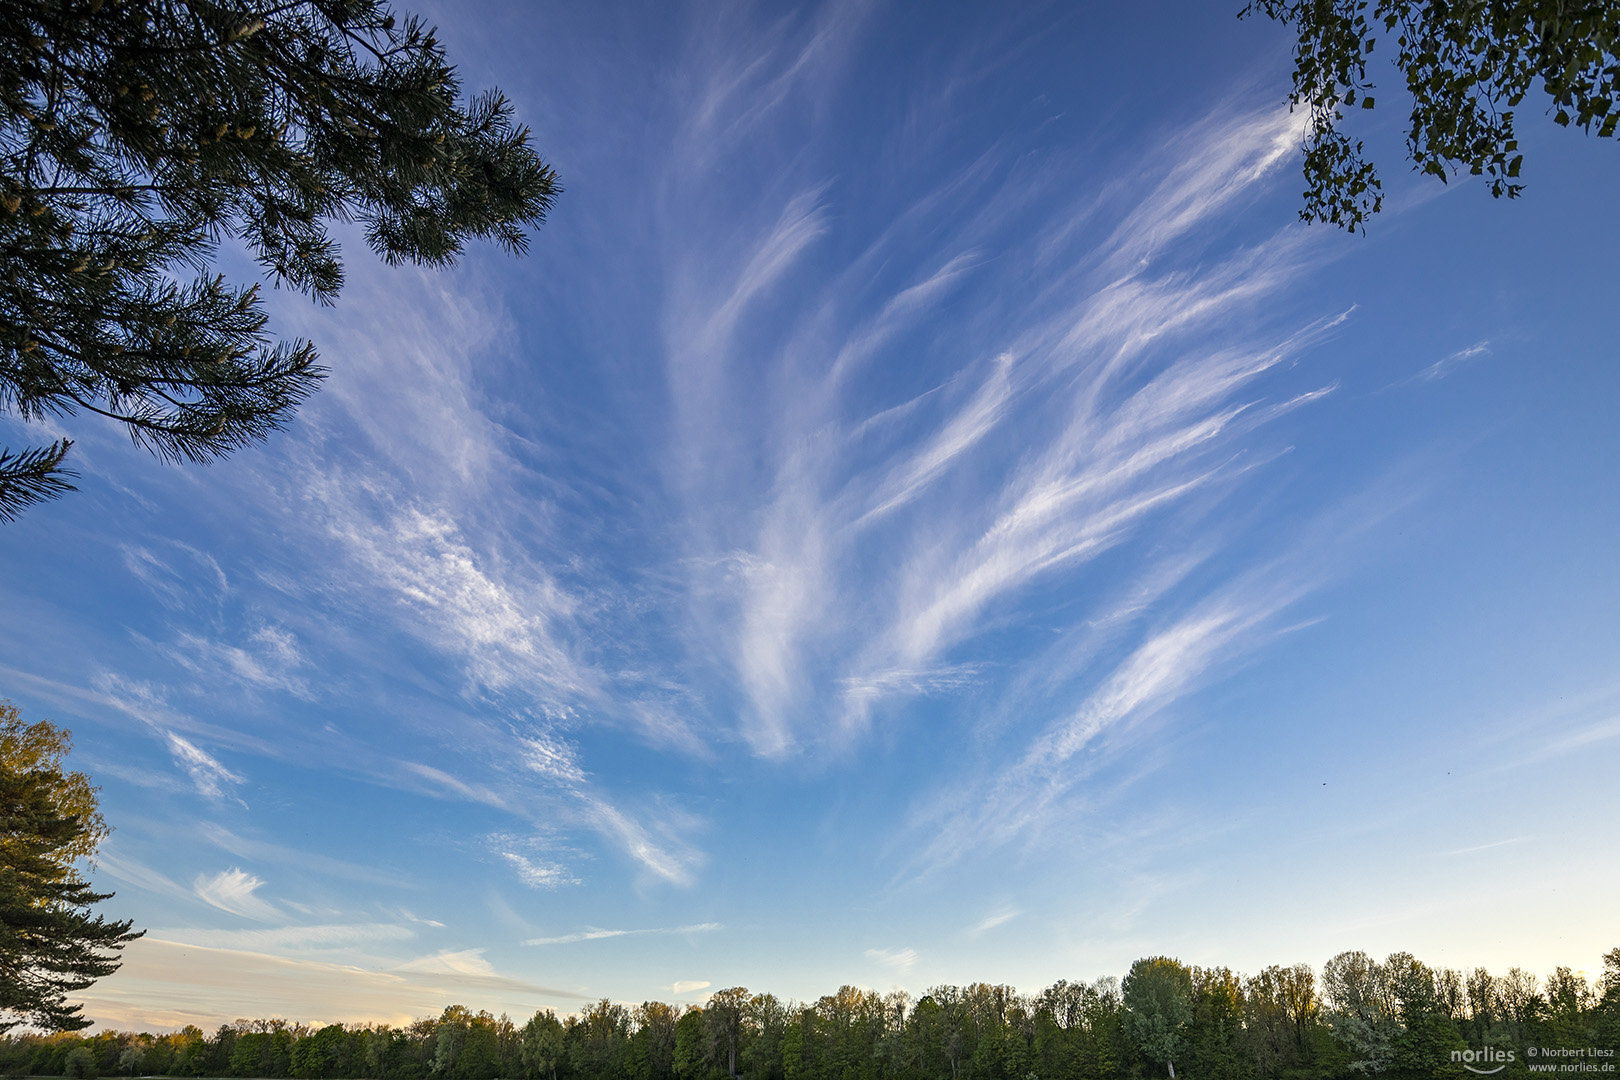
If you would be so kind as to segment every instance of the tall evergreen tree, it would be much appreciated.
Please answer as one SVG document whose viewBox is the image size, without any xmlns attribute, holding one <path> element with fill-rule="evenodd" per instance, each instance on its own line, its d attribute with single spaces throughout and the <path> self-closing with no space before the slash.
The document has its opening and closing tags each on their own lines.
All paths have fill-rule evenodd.
<svg viewBox="0 0 1620 1080">
<path fill-rule="evenodd" d="M 453 264 L 469 239 L 491 240 L 514 254 L 527 250 L 526 226 L 540 225 L 560 188 L 496 90 L 468 102 L 434 32 L 414 17 L 398 18 L 379 0 L 0 0 L 0 407 L 29 421 L 86 411 L 121 421 L 135 441 L 167 460 L 209 461 L 268 436 L 316 386 L 323 373 L 310 342 L 273 342 L 256 287 L 229 285 L 210 269 L 221 240 L 245 244 L 272 280 L 330 304 L 344 281 L 330 222 L 359 221 L 371 248 L 389 263 Z M 0 522 L 69 488 L 66 439 L 40 448 L 0 451 Z"/>
<path fill-rule="evenodd" d="M 95 892 L 78 872 L 78 860 L 91 852 L 105 830 L 94 807 L 93 792 L 81 774 L 63 772 L 61 758 L 70 745 L 65 732 L 43 721 L 25 725 L 14 706 L 0 701 L 0 1032 L 24 1022 L 49 1030 L 77 1030 L 92 1023 L 65 996 L 114 971 L 119 965 L 118 951 L 139 936 L 128 921 L 110 921 L 90 910 L 112 894 Z"/>
</svg>

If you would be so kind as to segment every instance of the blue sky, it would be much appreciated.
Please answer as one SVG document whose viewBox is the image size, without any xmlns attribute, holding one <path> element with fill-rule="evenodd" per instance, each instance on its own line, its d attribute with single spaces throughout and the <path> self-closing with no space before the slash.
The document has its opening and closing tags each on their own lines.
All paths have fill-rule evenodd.
<svg viewBox="0 0 1620 1080">
<path fill-rule="evenodd" d="M 382 268 L 349 241 L 349 284 L 335 309 L 273 294 L 278 332 L 316 339 L 332 377 L 284 434 L 219 466 L 167 468 L 97 422 L 69 420 L 83 490 L 0 530 L 0 694 L 71 727 L 115 829 L 95 876 L 149 935 L 85 1000 L 105 1026 L 154 1028 L 254 1015 L 393 1021 L 460 1002 L 518 1015 L 600 999 L 693 1001 L 735 984 L 803 1000 L 850 982 L 885 989 L 977 980 L 1039 986 L 1115 973 L 1150 953 L 1243 969 L 1404 948 L 1437 965 L 1592 969 L 1615 942 L 1612 901 L 1620 882 L 1620 664 L 1614 261 L 1613 145 L 1526 123 L 1526 198 L 1497 204 L 1479 183 L 1420 183 L 1404 169 L 1397 111 L 1359 115 L 1390 194 L 1366 238 L 1298 225 L 1298 118 L 1287 115 L 1288 35 L 1210 4 L 1019 7 L 840 5 L 532 5 L 430 10 L 472 90 L 501 86 L 567 187 L 526 261 L 477 250 L 451 273 Z M 4 420 L 11 445 L 53 435 Z"/>
</svg>

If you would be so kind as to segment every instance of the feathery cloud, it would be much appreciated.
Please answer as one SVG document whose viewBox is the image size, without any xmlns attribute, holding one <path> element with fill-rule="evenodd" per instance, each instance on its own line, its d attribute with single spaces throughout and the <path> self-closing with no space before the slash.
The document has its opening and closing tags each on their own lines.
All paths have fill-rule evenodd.
<svg viewBox="0 0 1620 1080">
<path fill-rule="evenodd" d="M 233 914 L 259 921 L 277 921 L 284 917 L 279 908 L 255 894 L 265 884 L 262 880 L 238 868 L 232 868 L 211 876 L 199 875 L 193 886 L 196 895 L 210 905 Z"/>
<path fill-rule="evenodd" d="M 703 923 L 667 928 L 615 929 L 586 928 L 586 930 L 564 935 L 532 938 L 524 941 L 524 945 L 539 946 L 569 944 L 585 941 L 602 940 L 630 936 L 693 934 L 714 932 L 723 928 L 720 923 Z"/>
<path fill-rule="evenodd" d="M 866 958 L 888 969 L 898 978 L 903 978 L 909 973 L 919 957 L 917 950 L 908 947 L 901 948 L 867 949 L 864 954 Z"/>
<path fill-rule="evenodd" d="M 215 758 L 188 740 L 169 730 L 164 736 L 176 764 L 188 774 L 199 793 L 210 798 L 217 799 L 224 797 L 224 784 L 238 785 L 245 782 L 243 777 L 228 769 Z"/>
</svg>

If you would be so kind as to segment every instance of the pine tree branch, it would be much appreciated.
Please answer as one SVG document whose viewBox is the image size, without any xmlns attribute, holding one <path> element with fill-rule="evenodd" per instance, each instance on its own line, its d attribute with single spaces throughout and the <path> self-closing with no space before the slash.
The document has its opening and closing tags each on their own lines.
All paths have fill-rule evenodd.
<svg viewBox="0 0 1620 1080">
<path fill-rule="evenodd" d="M 55 498 L 68 491 L 76 490 L 69 478 L 77 478 L 77 473 L 61 465 L 71 445 L 71 441 L 63 439 L 41 448 L 27 450 L 14 454 L 8 447 L 0 451 L 0 522 L 13 522 L 20 512 L 29 506 Z"/>
</svg>

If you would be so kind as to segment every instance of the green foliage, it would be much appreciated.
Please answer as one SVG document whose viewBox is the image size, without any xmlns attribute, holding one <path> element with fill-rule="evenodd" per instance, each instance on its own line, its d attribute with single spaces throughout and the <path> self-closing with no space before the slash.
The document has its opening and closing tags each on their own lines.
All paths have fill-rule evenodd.
<svg viewBox="0 0 1620 1080">
<path fill-rule="evenodd" d="M 13 453 L 9 448 L 0 449 L 0 522 L 11 522 L 27 506 L 54 498 L 74 488 L 69 479 L 77 474 L 62 465 L 72 441 L 62 439 L 45 446 Z"/>
<path fill-rule="evenodd" d="M 606 1076 L 622 1076 L 629 1043 L 630 1012 L 624 1007 L 605 998 L 588 1008 L 576 1021 L 572 1017 L 565 1027 L 565 1040 L 571 1065 L 576 1075 Z"/>
<path fill-rule="evenodd" d="M 283 1027 L 279 1030 L 241 1032 L 235 1039 L 227 1065 L 228 1076 L 285 1076 L 292 1072 L 293 1035 Z"/>
<path fill-rule="evenodd" d="M 171 1037 L 172 1054 L 171 1058 L 170 1071 L 177 1075 L 200 1075 L 207 1048 L 206 1039 L 202 1030 L 194 1025 L 186 1025 L 180 1032 Z"/>
<path fill-rule="evenodd" d="M 744 1035 L 744 1026 L 748 1011 L 749 993 L 743 986 L 716 991 L 710 998 L 703 1013 L 707 1046 L 707 1059 L 719 1068 L 723 1068 L 729 1077 L 736 1078 L 738 1054 Z"/>
<path fill-rule="evenodd" d="M 1442 983 L 1433 971 L 1408 953 L 1395 953 L 1386 960 L 1384 969 L 1400 1023 L 1391 1040 L 1389 1074 L 1396 1077 L 1455 1077 L 1459 1080 L 1468 1074 L 1450 1059 L 1451 1050 L 1466 1049 L 1466 1044 L 1446 1010 Z"/>
<path fill-rule="evenodd" d="M 348 1071 L 338 1067 L 344 1055 L 346 1034 L 342 1025 L 326 1025 L 311 1036 L 301 1039 L 293 1046 L 290 1056 L 291 1075 L 300 1080 L 316 1080 L 320 1078 L 349 1075 Z"/>
<path fill-rule="evenodd" d="M 456 1068 L 452 1074 L 458 1080 L 491 1080 L 500 1075 L 500 1047 L 498 1034 L 494 1024 L 478 1023 L 470 1027 Z"/>
<path fill-rule="evenodd" d="M 65 996 L 118 969 L 118 951 L 141 934 L 131 932 L 129 921 L 109 922 L 89 910 L 113 894 L 95 893 L 79 874 L 78 861 L 90 856 L 107 831 L 96 807 L 96 793 L 83 774 L 63 771 L 62 762 L 71 745 L 70 733 L 45 721 L 25 725 L 16 707 L 0 701 L 0 1032 L 24 1022 L 49 1030 L 78 1030 L 91 1024 Z"/>
<path fill-rule="evenodd" d="M 210 461 L 263 438 L 282 425 L 323 375 L 311 343 L 271 341 L 257 287 L 240 288 L 207 271 L 222 239 L 246 245 L 272 280 L 330 304 L 344 282 L 330 221 L 359 221 L 371 248 L 390 263 L 452 264 L 473 238 L 522 254 L 560 188 L 497 91 L 467 101 L 432 31 L 414 17 L 397 18 L 381 0 L 308 0 L 271 4 L 241 0 L 0 0 L 0 407 L 29 420 L 86 411 L 121 421 L 137 443 L 170 460 Z M 0 455 L 0 521 L 68 488 L 64 440 L 44 448 Z"/>
<path fill-rule="evenodd" d="M 539 1080 L 556 1080 L 565 1049 L 563 1025 L 550 1009 L 534 1015 L 523 1029 L 521 1039 L 521 1058 L 525 1076 Z"/>
<path fill-rule="evenodd" d="M 672 1062 L 674 1076 L 679 1080 L 696 1080 L 703 1075 L 705 1031 L 702 1009 L 693 1008 L 686 1011 L 676 1024 L 676 1044 Z"/>
<path fill-rule="evenodd" d="M 1396 1006 L 1386 969 L 1359 950 L 1338 954 L 1324 966 L 1322 974 L 1323 994 L 1328 1006 L 1327 1023 L 1349 1058 L 1349 1069 L 1359 1073 L 1376 1073 L 1386 1071 L 1392 1058 L 1392 1041 L 1399 1028 Z"/>
<path fill-rule="evenodd" d="M 1526 1046 L 1620 1049 L 1620 950 L 1614 950 L 1595 985 L 1570 968 L 1558 968 L 1542 983 L 1516 968 L 1503 976 L 1432 969 L 1403 952 L 1378 962 L 1357 951 L 1336 955 L 1317 978 L 1307 965 L 1273 965 L 1247 978 L 1225 968 L 1189 968 L 1161 956 L 1136 962 L 1122 984 L 1111 976 L 1089 984 L 1061 981 L 1032 996 L 989 983 L 935 986 L 919 999 L 847 986 L 802 1006 L 736 988 L 701 1008 L 648 1002 L 631 1009 L 605 999 L 565 1018 L 543 1009 L 522 1025 L 457 1005 L 404 1027 L 328 1025 L 315 1029 L 278 1020 L 238 1021 L 207 1037 L 195 1026 L 164 1036 L 108 1032 L 82 1039 L 69 1034 L 0 1036 L 0 1074 L 62 1076 L 91 1064 L 101 1074 L 377 1080 L 485 1080 L 525 1076 L 537 1080 L 726 1080 L 734 1033 L 738 1076 L 750 1080 L 1139 1080 L 1170 1071 L 1197 1080 L 1393 1080 L 1468 1079 L 1453 1053 L 1490 1047 L 1521 1051 L 1500 1080 L 1528 1077 Z M 1169 1058 L 1157 1036 L 1173 1031 Z M 1355 1040 L 1373 1032 L 1372 1049 Z M 1143 1029 L 1145 1016 L 1162 1020 Z"/>
<path fill-rule="evenodd" d="M 1245 1000 L 1241 980 L 1228 968 L 1193 968 L 1191 972 L 1192 984 L 1192 1016 L 1188 1027 L 1186 1060 L 1190 1074 L 1215 1080 L 1232 1080 L 1241 1074 L 1241 1039 L 1243 1034 Z"/>
<path fill-rule="evenodd" d="M 1276 1074 L 1308 1065 L 1315 1049 L 1311 1035 L 1317 1022 L 1318 1006 L 1315 977 L 1309 965 L 1299 964 L 1291 967 L 1271 966 L 1246 981 L 1244 988 L 1245 1020 L 1242 1040 L 1249 1054 L 1266 1074 Z"/>
<path fill-rule="evenodd" d="M 1180 1056 L 1185 1043 L 1184 1030 L 1193 1018 L 1193 983 L 1191 971 L 1174 959 L 1160 956 L 1136 961 L 1123 981 L 1122 990 L 1130 1034 L 1141 1053 L 1149 1062 L 1166 1064 L 1170 1077 L 1175 1075 L 1173 1061 Z"/>
<path fill-rule="evenodd" d="M 626 1072 L 630 1080 L 662 1080 L 673 1075 L 678 1023 L 682 1011 L 677 1007 L 659 1002 L 645 1002 L 634 1011 L 632 1018 L 633 1031 L 625 1060 Z"/>
<path fill-rule="evenodd" d="M 51 797 L 58 810 L 79 818 L 79 832 L 74 840 L 57 851 L 56 857 L 65 861 L 89 857 L 109 832 L 97 806 L 97 791 L 84 773 L 63 771 L 64 761 L 71 748 L 71 732 L 44 720 L 24 724 L 19 710 L 9 702 L 0 700 L 0 760 L 7 769 L 17 773 L 38 772 L 50 778 Z"/>
<path fill-rule="evenodd" d="M 486 1011 L 475 1013 L 460 1004 L 446 1007 L 433 1030 L 433 1049 L 432 1074 L 454 1080 L 491 1080 L 500 1074 L 504 1061 L 518 1067 L 522 1059 L 520 1044 L 522 1038 L 506 1017 L 496 1018 Z"/>
<path fill-rule="evenodd" d="M 1376 105 L 1367 66 L 1378 42 L 1394 39 L 1394 63 L 1403 76 L 1412 103 L 1406 148 L 1416 170 L 1443 180 L 1459 171 L 1488 177 L 1492 196 L 1518 197 L 1523 159 L 1515 133 L 1516 110 L 1540 83 L 1540 102 L 1558 125 L 1575 125 L 1602 138 L 1615 137 L 1620 119 L 1620 4 L 1613 0 L 1516 0 L 1510 3 L 1473 0 L 1251 0 L 1241 14 L 1261 13 L 1298 30 L 1291 103 L 1309 110 L 1304 166 L 1308 186 L 1300 218 L 1364 230 L 1365 219 L 1382 208 L 1382 185 L 1360 142 L 1339 130 L 1347 109 Z"/>
<path fill-rule="evenodd" d="M 781 1062 L 782 1044 L 791 1019 L 789 1008 L 771 993 L 754 995 L 748 1002 L 746 1012 L 749 1036 L 742 1055 L 742 1072 L 751 1080 L 784 1080 Z"/>
<path fill-rule="evenodd" d="M 95 1080 L 99 1076 L 94 1053 L 88 1046 L 80 1045 L 69 1051 L 64 1060 L 63 1076 L 79 1080 Z"/>
</svg>

